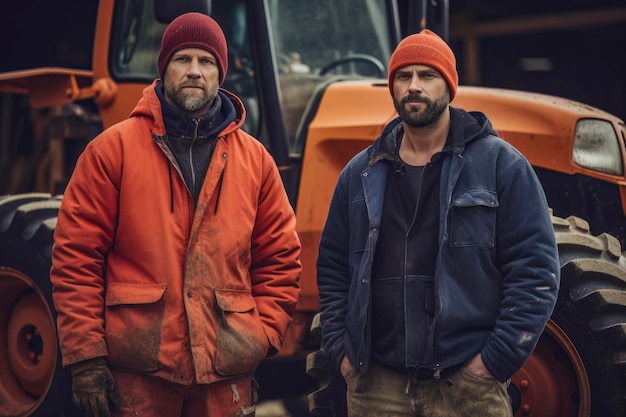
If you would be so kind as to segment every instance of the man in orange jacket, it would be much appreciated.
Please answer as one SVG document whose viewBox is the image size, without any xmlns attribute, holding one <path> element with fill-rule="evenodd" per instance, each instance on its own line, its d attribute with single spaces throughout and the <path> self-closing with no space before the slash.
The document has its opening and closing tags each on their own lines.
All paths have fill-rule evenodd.
<svg viewBox="0 0 626 417">
<path fill-rule="evenodd" d="M 158 60 L 159 79 L 147 88 L 128 119 L 102 132 L 87 147 L 79 159 L 64 196 L 55 233 L 51 274 L 63 364 L 71 369 L 74 400 L 86 416 L 254 416 L 254 371 L 261 360 L 278 352 L 294 311 L 299 291 L 300 243 L 295 230 L 295 217 L 273 159 L 260 142 L 241 130 L 246 111 L 238 97 L 220 87 L 227 71 L 227 44 L 220 26 L 207 15 L 189 13 L 176 18 L 165 30 Z"/>
</svg>

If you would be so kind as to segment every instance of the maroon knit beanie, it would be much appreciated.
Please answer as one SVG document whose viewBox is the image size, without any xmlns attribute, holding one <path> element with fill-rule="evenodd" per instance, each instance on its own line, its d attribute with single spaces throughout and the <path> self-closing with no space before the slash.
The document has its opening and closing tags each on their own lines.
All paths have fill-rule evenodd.
<svg viewBox="0 0 626 417">
<path fill-rule="evenodd" d="M 409 36 L 405 38 L 398 44 L 389 61 L 388 80 L 390 91 L 393 97 L 392 81 L 395 71 L 400 68 L 409 65 L 422 64 L 437 69 L 442 75 L 448 84 L 450 91 L 450 100 L 454 99 L 458 85 L 458 74 L 456 68 L 456 60 L 453 52 L 446 42 L 433 32 L 427 29 L 425 29 L 420 32 Z"/>
<path fill-rule="evenodd" d="M 214 55 L 217 61 L 220 72 L 220 85 L 223 83 L 228 65 L 228 56 L 226 39 L 222 30 L 218 23 L 210 17 L 201 13 L 191 12 L 182 15 L 173 20 L 168 26 L 165 31 L 162 38 L 161 47 L 158 58 L 158 70 L 160 78 L 163 79 L 166 68 L 172 56 L 176 51 L 187 48 L 199 48 L 209 52 Z"/>
</svg>

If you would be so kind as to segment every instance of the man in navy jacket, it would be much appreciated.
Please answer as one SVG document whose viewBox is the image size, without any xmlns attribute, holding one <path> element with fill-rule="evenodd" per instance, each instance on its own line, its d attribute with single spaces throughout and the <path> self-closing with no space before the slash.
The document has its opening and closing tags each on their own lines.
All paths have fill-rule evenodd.
<svg viewBox="0 0 626 417">
<path fill-rule="evenodd" d="M 555 306 L 559 283 L 559 258 L 545 195 L 532 167 L 520 152 L 498 137 L 485 114 L 449 107 L 459 85 L 454 53 L 435 33 L 425 30 L 402 40 L 389 61 L 389 88 L 399 117 L 390 123 L 372 145 L 354 157 L 344 168 L 337 183 L 322 236 L 317 267 L 322 326 L 323 351 L 347 381 L 348 415 L 441 416 L 479 415 L 488 417 L 513 416 L 507 389 L 510 378 L 530 356 Z"/>
</svg>

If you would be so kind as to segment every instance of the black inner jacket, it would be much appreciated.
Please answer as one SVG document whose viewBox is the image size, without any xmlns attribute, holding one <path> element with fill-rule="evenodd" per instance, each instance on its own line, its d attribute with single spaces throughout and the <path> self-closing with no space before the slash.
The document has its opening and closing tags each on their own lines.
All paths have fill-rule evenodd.
<svg viewBox="0 0 626 417">
<path fill-rule="evenodd" d="M 441 167 L 441 158 L 434 158 L 434 161 L 420 168 L 409 167 L 400 161 L 393 162 L 387 180 L 384 207 L 379 239 L 374 258 L 372 276 L 372 360 L 386 367 L 405 372 L 407 367 L 407 344 L 412 355 L 424 356 L 429 328 L 434 312 L 433 282 L 438 248 L 439 194 L 438 189 Z M 405 326 L 409 323 L 410 337 L 406 337 Z"/>
</svg>

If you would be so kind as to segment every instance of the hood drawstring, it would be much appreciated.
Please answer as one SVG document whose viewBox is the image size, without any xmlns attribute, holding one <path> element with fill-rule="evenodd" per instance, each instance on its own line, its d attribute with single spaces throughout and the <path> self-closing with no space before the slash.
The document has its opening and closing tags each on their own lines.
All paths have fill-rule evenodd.
<svg viewBox="0 0 626 417">
<path fill-rule="evenodd" d="M 173 188 L 172 169 L 171 163 L 168 162 L 168 172 L 170 188 L 170 197 L 171 213 L 175 212 L 174 211 L 174 192 Z"/>
<path fill-rule="evenodd" d="M 214 212 L 214 214 L 217 214 L 220 197 L 221 194 L 223 181 L 225 168 L 222 170 L 218 183 L 218 187 Z"/>
</svg>

